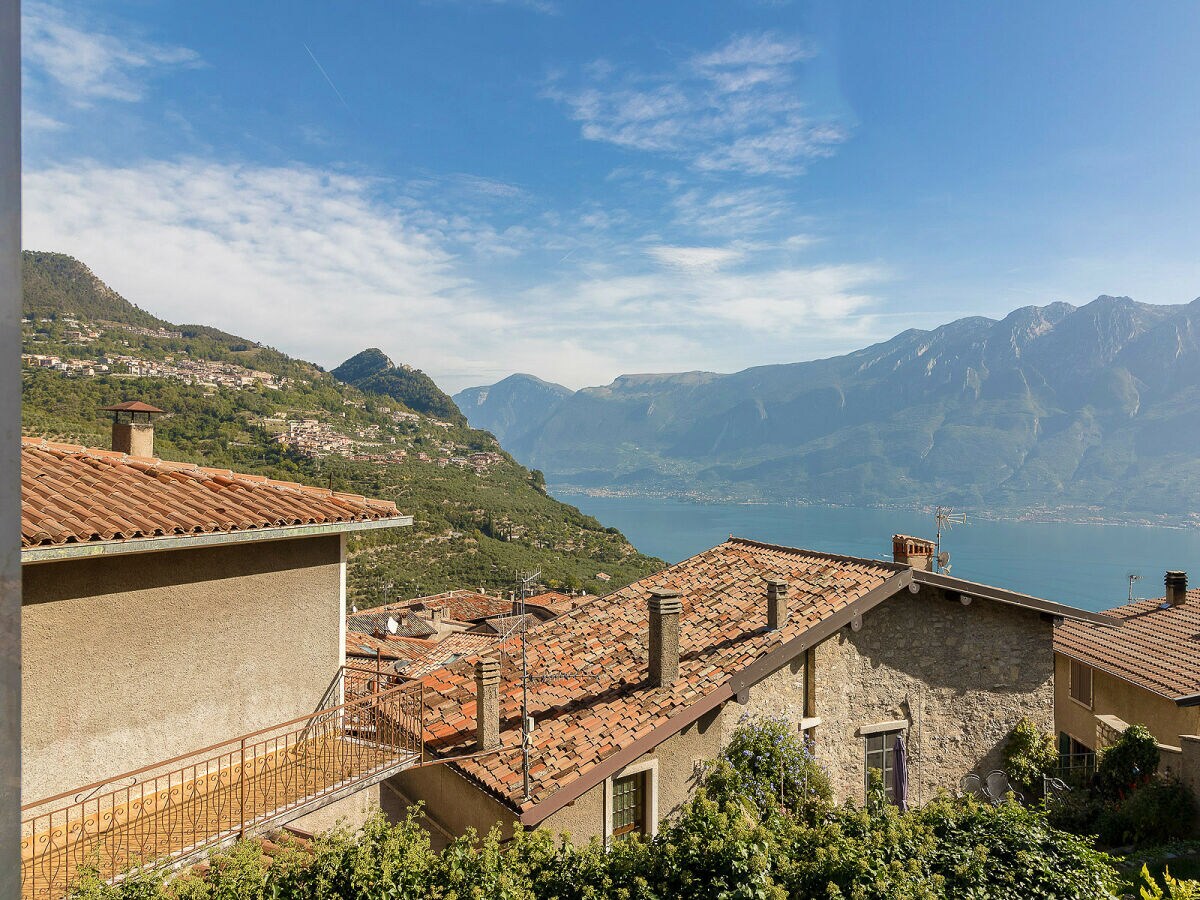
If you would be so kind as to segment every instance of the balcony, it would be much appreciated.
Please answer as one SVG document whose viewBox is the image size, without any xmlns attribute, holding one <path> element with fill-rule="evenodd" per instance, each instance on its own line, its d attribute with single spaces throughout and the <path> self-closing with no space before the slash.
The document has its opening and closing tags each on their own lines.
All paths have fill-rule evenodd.
<svg viewBox="0 0 1200 900">
<path fill-rule="evenodd" d="M 323 707 L 314 713 L 23 806 L 21 856 L 23 897 L 55 900 L 65 894 L 82 869 L 95 868 L 105 879 L 115 879 L 130 868 L 180 865 L 220 845 L 312 812 L 422 761 L 424 698 L 421 684 L 400 684 L 394 676 L 344 668 L 332 685 Z"/>
</svg>

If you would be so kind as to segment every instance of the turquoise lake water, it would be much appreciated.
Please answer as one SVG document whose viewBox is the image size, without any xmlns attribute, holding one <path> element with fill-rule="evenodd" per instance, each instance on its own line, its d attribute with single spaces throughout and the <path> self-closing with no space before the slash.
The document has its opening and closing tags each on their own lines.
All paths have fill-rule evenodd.
<svg viewBox="0 0 1200 900">
<path fill-rule="evenodd" d="M 953 575 L 1092 610 L 1100 610 L 1127 602 L 1130 572 L 1144 577 L 1134 584 L 1135 597 L 1163 596 L 1163 573 L 1170 568 L 1189 571 L 1191 587 L 1200 586 L 1200 529 L 973 520 L 966 525 L 957 525 L 943 537 L 943 549 L 950 552 Z M 722 542 L 731 534 L 763 541 L 869 558 L 891 558 L 891 535 L 898 532 L 934 538 L 933 515 L 915 511 L 695 503 L 653 498 L 596 497 L 563 493 L 555 495 L 623 532 L 642 551 L 673 563 Z"/>
</svg>

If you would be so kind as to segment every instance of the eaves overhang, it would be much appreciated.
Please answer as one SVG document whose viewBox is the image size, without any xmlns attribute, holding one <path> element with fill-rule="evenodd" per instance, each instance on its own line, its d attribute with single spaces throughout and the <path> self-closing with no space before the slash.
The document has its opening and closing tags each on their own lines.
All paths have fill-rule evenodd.
<svg viewBox="0 0 1200 900">
<path fill-rule="evenodd" d="M 1008 590 L 949 576 L 945 574 L 921 570 L 913 570 L 913 581 L 918 584 L 928 585 L 969 598 L 978 598 L 1026 608 L 1058 618 L 1069 619 L 1109 627 L 1118 627 L 1122 624 L 1118 619 L 1067 605 Z"/>
<path fill-rule="evenodd" d="M 63 560 L 107 557 L 154 552 L 283 540 L 412 526 L 414 520 L 410 514 L 385 518 L 257 528 L 105 541 L 84 541 L 57 545 L 24 547 L 21 551 L 21 564 L 45 563 Z"/>
</svg>

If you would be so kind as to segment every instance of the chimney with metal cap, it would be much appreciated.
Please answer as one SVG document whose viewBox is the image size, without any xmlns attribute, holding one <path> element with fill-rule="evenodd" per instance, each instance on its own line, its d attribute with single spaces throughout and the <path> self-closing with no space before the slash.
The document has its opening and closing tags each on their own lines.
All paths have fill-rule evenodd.
<svg viewBox="0 0 1200 900">
<path fill-rule="evenodd" d="M 479 750 L 488 750 L 497 748 L 500 744 L 499 729 L 499 691 L 500 669 L 498 660 L 491 658 L 477 660 L 475 667 L 477 702 L 476 716 L 477 720 L 477 741 Z"/>
<path fill-rule="evenodd" d="M 1187 582 L 1187 573 L 1183 571 L 1167 571 L 1164 577 L 1166 600 L 1171 606 L 1180 606 L 1186 602 Z"/>
<path fill-rule="evenodd" d="M 165 411 L 139 401 L 128 401 L 101 409 L 113 413 L 112 436 L 112 449 L 131 456 L 144 457 L 153 457 L 154 435 L 153 417 Z"/>
<path fill-rule="evenodd" d="M 675 589 L 657 588 L 652 590 L 649 599 L 649 681 L 652 687 L 671 687 L 678 678 L 680 647 L 681 592 Z"/>
<path fill-rule="evenodd" d="M 766 582 L 766 593 L 768 630 L 773 631 L 780 629 L 786 624 L 788 616 L 788 582 L 778 577 L 767 577 Z"/>
</svg>

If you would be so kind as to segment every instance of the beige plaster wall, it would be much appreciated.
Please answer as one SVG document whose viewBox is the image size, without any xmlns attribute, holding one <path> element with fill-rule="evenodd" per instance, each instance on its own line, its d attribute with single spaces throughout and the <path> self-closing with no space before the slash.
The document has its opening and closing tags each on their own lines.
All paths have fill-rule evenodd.
<svg viewBox="0 0 1200 900">
<path fill-rule="evenodd" d="M 337 672 L 344 646 L 339 637 L 342 619 L 340 537 L 323 537 L 25 565 L 22 613 L 22 793 L 26 803 L 312 712 L 318 705 Z"/>
<path fill-rule="evenodd" d="M 405 805 L 393 796 L 389 797 L 388 786 L 413 802 L 424 801 L 424 814 L 434 821 L 426 825 L 432 837 L 437 838 L 438 833 L 460 836 L 471 826 L 482 835 L 498 824 L 505 839 L 511 837 L 517 818 L 514 812 L 477 787 L 449 765 L 439 764 L 405 771 L 393 777 L 386 784 L 383 796 L 385 812 L 394 820 L 404 815 Z"/>
<path fill-rule="evenodd" d="M 863 800 L 865 778 L 863 725 L 906 719 L 911 725 L 904 734 L 909 753 L 910 797 L 914 802 L 931 799 L 938 788 L 955 789 L 964 773 L 1001 767 L 1000 751 L 1012 727 L 1022 715 L 1028 715 L 1049 731 L 1053 720 L 1053 661 L 1051 624 L 1035 612 L 978 599 L 968 607 L 926 585 L 916 595 L 903 591 L 866 614 L 858 633 L 846 627 L 814 648 L 812 656 L 814 691 L 812 714 L 822 719 L 813 733 L 816 757 L 828 773 L 837 799 Z M 797 725 L 804 714 L 804 659 L 799 658 L 752 687 L 742 712 L 754 716 L 780 714 Z M 730 703 L 726 713 L 727 730 L 737 724 L 736 706 Z"/>
<path fill-rule="evenodd" d="M 1099 744 L 1096 715 L 1113 715 L 1130 724 L 1143 724 L 1149 728 L 1159 743 L 1179 747 L 1180 735 L 1200 733 L 1200 707 L 1182 708 L 1167 698 L 1151 693 L 1101 671 L 1093 669 L 1093 708 L 1089 709 L 1070 698 L 1070 658 L 1056 653 L 1055 668 L 1055 728 L 1070 735 L 1087 746 L 1096 749 Z"/>
<path fill-rule="evenodd" d="M 724 730 L 724 706 L 707 714 L 629 765 L 631 769 L 650 760 L 657 760 L 657 808 L 660 821 L 672 819 L 693 794 L 702 779 L 695 766 L 715 758 L 721 750 Z M 571 804 L 546 818 L 542 824 L 553 831 L 569 833 L 575 844 L 586 844 L 594 837 L 603 838 L 605 833 L 605 784 L 601 783 L 593 787 Z"/>
<path fill-rule="evenodd" d="M 312 813 L 290 821 L 287 824 L 298 829 L 316 834 L 328 831 L 336 827 L 343 827 L 352 830 L 359 828 L 381 804 L 381 792 L 380 785 L 376 784 L 326 806 Z"/>
</svg>

